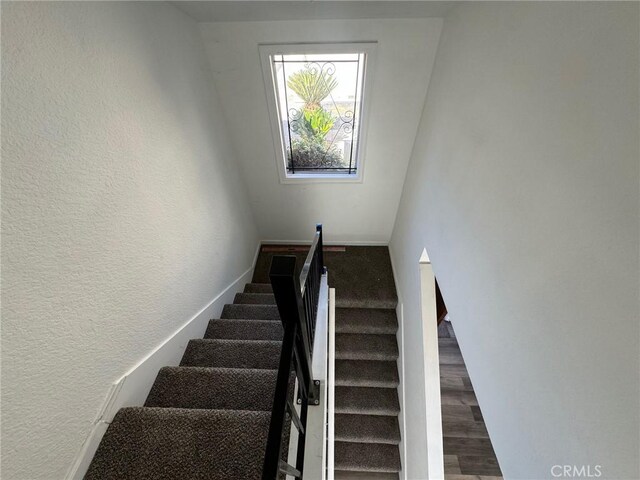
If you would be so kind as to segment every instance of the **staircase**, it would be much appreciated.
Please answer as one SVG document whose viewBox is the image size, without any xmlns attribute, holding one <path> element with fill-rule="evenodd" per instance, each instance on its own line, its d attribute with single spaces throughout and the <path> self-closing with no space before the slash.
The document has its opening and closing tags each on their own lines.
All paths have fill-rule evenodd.
<svg viewBox="0 0 640 480">
<path fill-rule="evenodd" d="M 220 480 L 261 478 L 282 339 L 282 327 L 270 284 L 247 284 L 243 293 L 237 293 L 233 304 L 225 305 L 220 319 L 210 320 L 204 339 L 190 340 L 179 366 L 161 369 L 143 407 L 123 408 L 116 414 L 103 439 L 84 479 L 154 480 L 165 479 L 203 479 Z M 288 434 L 283 443 L 288 446 Z"/>
<path fill-rule="evenodd" d="M 225 305 L 220 319 L 210 320 L 204 338 L 189 341 L 179 367 L 161 368 L 143 407 L 122 408 L 116 415 L 103 438 L 85 477 L 89 480 L 152 480 L 173 479 L 250 480 L 262 478 L 263 468 L 282 342 L 283 330 L 268 274 L 273 255 L 292 254 L 287 252 L 270 253 L 264 248 L 259 255 L 252 283 L 245 285 L 244 292 L 236 294 L 233 304 Z M 346 247 L 326 252 L 324 261 L 329 270 L 329 283 L 336 291 L 335 479 L 398 479 L 401 468 L 398 445 L 400 441 L 396 331 L 398 327 L 395 312 L 397 301 L 388 249 L 384 247 Z M 282 451 L 287 452 L 290 423 L 285 423 Z M 296 264 L 300 269 L 308 252 L 303 249 L 294 253 L 298 260 Z"/>
<path fill-rule="evenodd" d="M 397 299 L 388 249 L 384 247 L 347 247 L 325 250 L 324 259 L 328 269 L 329 286 L 336 290 L 335 442 L 335 480 L 358 479 L 398 479 L 401 468 L 398 445 L 400 441 L 398 417 L 400 410 L 397 392 L 399 381 L 397 366 L 398 350 L 396 335 L 398 325 L 395 311 Z M 267 282 L 268 266 L 273 255 L 284 254 L 279 246 L 270 254 L 267 247 L 260 253 L 254 275 L 254 282 Z M 292 248 L 286 255 L 296 255 L 300 264 L 307 250 Z"/>
</svg>

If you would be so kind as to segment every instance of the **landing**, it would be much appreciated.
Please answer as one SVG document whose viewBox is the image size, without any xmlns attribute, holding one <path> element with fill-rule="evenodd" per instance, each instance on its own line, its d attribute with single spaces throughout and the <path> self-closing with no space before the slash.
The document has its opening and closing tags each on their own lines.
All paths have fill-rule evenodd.
<svg viewBox="0 0 640 480">
<path fill-rule="evenodd" d="M 397 304 L 396 291 L 388 248 L 383 246 L 363 246 L 329 247 L 325 246 L 324 252 L 325 264 L 329 271 L 329 285 L 336 290 L 336 307 L 341 308 L 385 308 L 394 309 Z M 307 246 L 263 245 L 254 272 L 253 283 L 269 283 L 268 273 L 272 257 L 276 255 L 295 255 L 297 259 L 297 265 L 298 272 L 302 269 L 308 250 Z"/>
</svg>

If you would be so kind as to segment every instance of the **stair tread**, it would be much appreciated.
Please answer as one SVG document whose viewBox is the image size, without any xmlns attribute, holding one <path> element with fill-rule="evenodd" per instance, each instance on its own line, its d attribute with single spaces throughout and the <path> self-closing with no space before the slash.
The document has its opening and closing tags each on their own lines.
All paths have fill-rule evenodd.
<svg viewBox="0 0 640 480">
<path fill-rule="evenodd" d="M 343 333 L 396 334 L 398 326 L 395 310 L 389 309 L 363 308 L 336 308 L 336 333 Z"/>
<path fill-rule="evenodd" d="M 336 360 L 335 365 L 335 379 L 336 385 L 341 386 L 377 387 L 388 388 L 394 388 L 398 386 L 399 378 L 396 361 L 376 361 L 354 360 Z"/>
<path fill-rule="evenodd" d="M 348 246 L 339 251 L 324 251 L 324 263 L 328 268 L 331 285 L 336 290 L 336 308 L 382 308 L 395 309 L 397 305 L 397 297 L 389 251 L 387 246 Z M 268 272 L 272 258 L 276 255 L 293 255 L 297 257 L 296 271 L 302 268 L 307 252 L 298 250 L 291 251 L 268 251 L 262 250 L 258 256 L 252 282 L 269 282 Z"/>
<path fill-rule="evenodd" d="M 364 334 L 340 333 L 335 335 L 335 345 L 336 359 L 357 360 L 396 360 L 398 357 L 398 347 L 395 335 Z"/>
<path fill-rule="evenodd" d="M 277 369 L 278 365 L 281 347 L 281 341 L 210 339 L 193 339 L 188 342 L 186 350 L 179 366 L 219 367 L 236 368 Z"/>
<path fill-rule="evenodd" d="M 270 412 L 132 407 L 120 409 L 103 438 L 84 480 L 107 480 L 191 478 L 209 478 L 215 480 L 234 478 L 257 479 L 261 477 L 270 417 Z"/>
<path fill-rule="evenodd" d="M 167 407 L 201 409 L 220 409 L 266 411 L 271 411 L 277 375 L 277 370 L 197 367 L 164 367 L 159 372 L 145 403 L 146 407 Z"/>
<path fill-rule="evenodd" d="M 324 256 L 332 284 L 336 291 L 336 307 L 359 308 L 384 308 L 395 309 L 397 305 L 397 296 L 388 246 L 347 246 L 345 252 L 326 252 Z"/>
<path fill-rule="evenodd" d="M 249 319 L 272 320 L 280 320 L 280 318 L 277 306 L 273 305 L 249 305 L 227 304 L 223 307 L 221 318 L 226 319 Z"/>
<path fill-rule="evenodd" d="M 336 470 L 367 472 L 399 472 L 401 468 L 398 446 L 394 445 L 363 443 L 355 443 L 335 441 L 335 466 Z"/>
<path fill-rule="evenodd" d="M 280 320 L 256 320 L 234 319 L 214 319 L 209 321 L 207 329 L 204 336 L 205 339 L 227 339 L 250 340 L 272 340 L 281 341 L 283 334 L 283 328 Z"/>
<path fill-rule="evenodd" d="M 399 474 L 395 472 L 368 472 L 346 471 L 342 471 L 336 470 L 334 473 L 334 479 L 337 480 L 399 480 Z"/>
<path fill-rule="evenodd" d="M 244 286 L 244 293 L 273 293 L 272 287 L 270 283 L 249 283 Z"/>
<path fill-rule="evenodd" d="M 346 386 L 336 386 L 335 391 L 335 411 L 338 413 L 376 415 L 398 415 L 400 411 L 398 396 L 395 388 L 346 387 Z"/>
<path fill-rule="evenodd" d="M 233 304 L 242 304 L 247 305 L 251 304 L 262 305 L 276 305 L 275 296 L 271 293 L 250 293 L 240 292 L 235 295 Z"/>
<path fill-rule="evenodd" d="M 400 433 L 398 420 L 398 416 L 364 415 L 342 414 L 335 414 L 335 441 L 366 443 L 400 444 Z"/>
</svg>

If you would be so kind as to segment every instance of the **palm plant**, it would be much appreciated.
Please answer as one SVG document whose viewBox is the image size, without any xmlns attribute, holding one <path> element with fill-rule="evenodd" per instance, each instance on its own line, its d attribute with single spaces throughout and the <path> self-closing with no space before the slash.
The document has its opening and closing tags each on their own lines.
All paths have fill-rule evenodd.
<svg viewBox="0 0 640 480">
<path fill-rule="evenodd" d="M 305 102 L 305 110 L 313 110 L 320 107 L 321 102 L 338 86 L 338 81 L 333 75 L 323 71 L 317 71 L 308 67 L 303 70 L 301 70 L 290 75 L 287 81 L 287 85 Z"/>
<path fill-rule="evenodd" d="M 289 161 L 291 165 L 295 164 L 297 168 L 312 167 L 334 167 L 341 166 L 342 156 L 338 150 L 325 142 L 325 137 L 333 127 L 336 120 L 333 115 L 322 107 L 321 102 L 330 95 L 333 90 L 338 86 L 338 80 L 330 73 L 308 67 L 290 75 L 287 80 L 287 86 L 300 97 L 304 104 L 302 108 L 298 124 L 302 127 L 297 130 L 300 135 L 298 139 L 293 140 L 289 154 Z"/>
</svg>

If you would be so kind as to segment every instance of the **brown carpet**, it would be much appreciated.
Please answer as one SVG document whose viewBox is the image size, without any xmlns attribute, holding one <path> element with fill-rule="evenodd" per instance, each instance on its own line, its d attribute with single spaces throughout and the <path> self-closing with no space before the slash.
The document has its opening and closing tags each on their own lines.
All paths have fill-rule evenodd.
<svg viewBox="0 0 640 480">
<path fill-rule="evenodd" d="M 330 286 L 336 289 L 336 306 L 340 308 L 377 308 L 394 310 L 397 304 L 397 297 L 388 248 L 377 246 L 346 246 L 343 251 L 324 251 L 325 264 L 329 272 Z M 253 283 L 269 283 L 268 273 L 272 257 L 276 255 L 295 255 L 297 259 L 296 266 L 299 274 L 307 254 L 298 247 L 294 252 L 266 252 L 262 251 L 259 255 L 253 277 Z"/>
<path fill-rule="evenodd" d="M 374 478 L 397 479 L 401 468 L 398 446 L 400 439 L 398 416 L 400 410 L 397 392 L 399 382 L 397 366 L 398 350 L 396 335 L 398 325 L 395 311 L 397 298 L 388 247 L 355 247 L 347 246 L 341 249 L 328 249 L 324 251 L 325 263 L 328 269 L 329 285 L 336 289 L 336 443 L 335 458 L 336 478 Z M 254 282 L 268 282 L 268 272 L 273 255 L 291 254 L 296 256 L 298 272 L 302 267 L 307 251 L 296 246 L 291 252 L 284 252 L 280 245 L 274 253 L 268 246 L 260 253 L 253 278 Z"/>
<path fill-rule="evenodd" d="M 225 306 L 220 319 L 211 320 L 204 338 L 190 341 L 179 366 L 162 368 L 143 407 L 120 409 L 107 431 L 84 478 L 91 480 L 167 480 L 172 479 L 249 480 L 260 479 L 282 338 L 282 327 L 269 283 L 268 270 L 274 253 L 262 252 L 259 256 L 252 283 L 236 296 L 233 304 Z M 336 336 L 336 478 L 397 479 L 401 467 L 399 453 L 397 345 L 396 293 L 387 247 L 347 247 L 342 251 L 325 252 L 331 286 L 337 289 Z M 307 252 L 296 252 L 299 271 Z"/>
<path fill-rule="evenodd" d="M 282 327 L 269 285 L 246 285 L 245 293 L 236 295 L 234 304 L 225 306 L 220 319 L 210 320 L 204 339 L 190 340 L 179 367 L 166 367 L 160 370 L 144 406 L 120 409 L 106 432 L 85 477 L 89 480 L 162 480 L 193 479 L 226 480 L 259 480 L 261 476 L 281 345 Z M 288 446 L 288 424 L 283 444 Z"/>
</svg>

